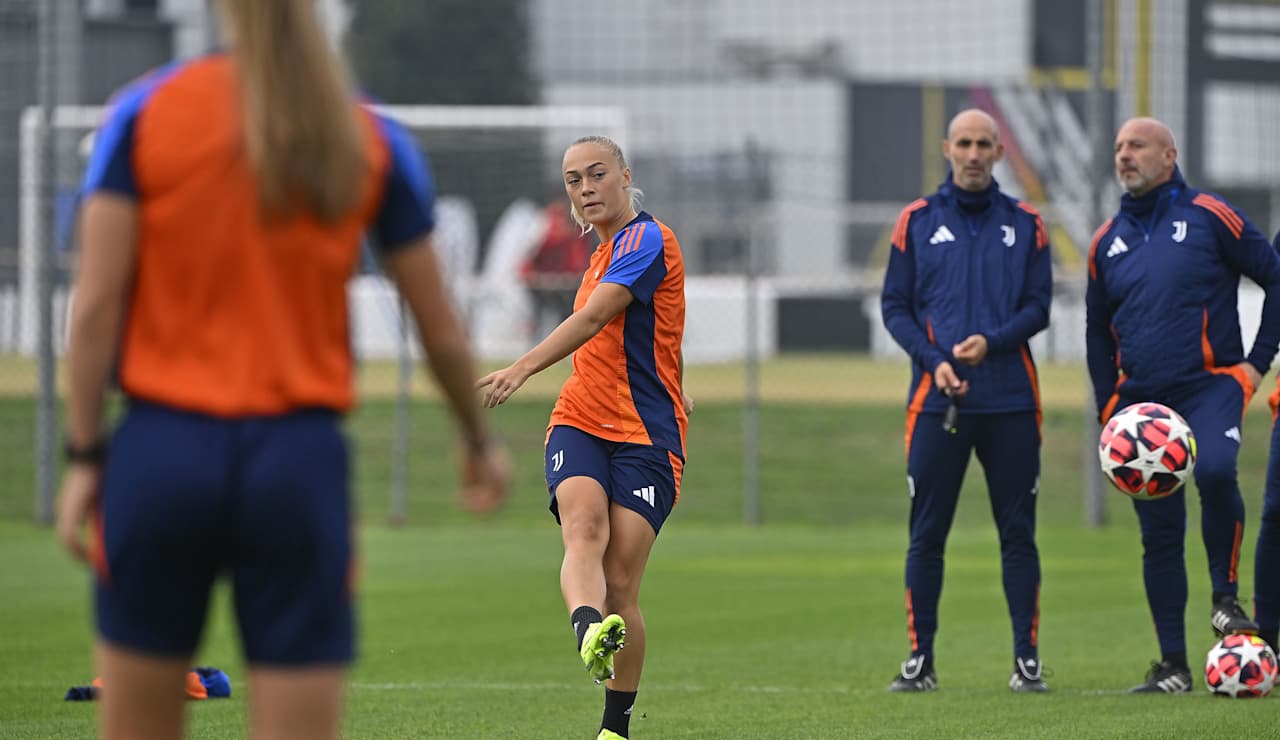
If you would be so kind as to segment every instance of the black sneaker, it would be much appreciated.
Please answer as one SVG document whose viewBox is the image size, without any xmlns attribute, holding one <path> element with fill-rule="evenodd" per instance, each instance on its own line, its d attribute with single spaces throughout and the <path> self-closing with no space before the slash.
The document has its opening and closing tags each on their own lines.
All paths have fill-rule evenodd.
<svg viewBox="0 0 1280 740">
<path fill-rule="evenodd" d="M 900 674 L 894 679 L 889 688 L 890 692 L 916 692 L 931 691 L 937 688 L 937 677 L 931 660 L 922 655 L 914 655 L 902 664 Z"/>
<path fill-rule="evenodd" d="M 1009 686 L 1012 691 L 1019 693 L 1037 693 L 1048 692 L 1049 688 L 1042 678 L 1043 666 L 1037 658 L 1033 657 L 1016 658 L 1011 676 L 1009 680 Z"/>
<path fill-rule="evenodd" d="M 1211 615 L 1211 622 L 1214 633 L 1220 638 L 1230 634 L 1258 634 L 1258 625 L 1246 615 L 1235 596 L 1225 596 L 1214 603 Z"/>
<path fill-rule="evenodd" d="M 1166 662 L 1153 662 L 1144 683 L 1129 689 L 1129 693 L 1168 693 L 1173 694 L 1190 693 L 1192 689 L 1192 681 L 1189 668 L 1184 665 L 1176 665 Z"/>
</svg>

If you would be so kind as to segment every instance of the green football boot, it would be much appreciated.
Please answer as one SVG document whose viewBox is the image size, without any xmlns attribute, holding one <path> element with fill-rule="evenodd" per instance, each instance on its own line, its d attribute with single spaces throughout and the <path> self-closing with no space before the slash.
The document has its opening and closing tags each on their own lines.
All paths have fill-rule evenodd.
<svg viewBox="0 0 1280 740">
<path fill-rule="evenodd" d="M 587 671 L 597 684 L 613 677 L 613 654 L 624 647 L 626 630 L 624 620 L 618 614 L 611 614 L 603 618 L 602 622 L 589 624 L 584 637 L 580 653 Z"/>
</svg>

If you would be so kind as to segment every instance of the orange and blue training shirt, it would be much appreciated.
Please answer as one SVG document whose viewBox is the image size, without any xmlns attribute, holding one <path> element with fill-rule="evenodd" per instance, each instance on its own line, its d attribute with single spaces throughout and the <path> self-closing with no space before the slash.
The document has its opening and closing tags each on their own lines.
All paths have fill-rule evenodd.
<svg viewBox="0 0 1280 740">
<path fill-rule="evenodd" d="M 643 211 L 608 242 L 595 250 L 575 300 L 574 311 L 581 310 L 593 290 L 603 281 L 627 287 L 635 299 L 573 354 L 573 372 L 564 384 L 548 426 L 567 425 L 609 441 L 657 446 L 684 459 L 687 420 L 682 401 L 680 366 L 685 313 L 684 264 L 679 245 L 672 230 Z"/>
<path fill-rule="evenodd" d="M 120 93 L 97 135 L 81 195 L 108 192 L 135 200 L 138 211 L 137 254 L 119 356 L 120 386 L 132 397 L 220 417 L 271 415 L 309 406 L 346 411 L 355 402 L 346 286 L 355 269 L 366 230 L 384 251 L 413 244 L 433 229 L 434 184 L 407 131 L 388 119 L 362 107 L 360 117 L 368 161 L 356 208 L 336 224 L 324 224 L 306 214 L 269 223 L 260 211 L 256 176 L 245 147 L 243 108 L 234 58 L 222 53 L 168 66 L 136 81 Z"/>
</svg>

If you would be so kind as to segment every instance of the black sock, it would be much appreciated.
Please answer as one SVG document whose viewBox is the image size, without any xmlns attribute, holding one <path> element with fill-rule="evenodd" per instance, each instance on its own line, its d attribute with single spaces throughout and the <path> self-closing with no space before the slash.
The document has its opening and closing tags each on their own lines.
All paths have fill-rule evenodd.
<svg viewBox="0 0 1280 740">
<path fill-rule="evenodd" d="M 1165 664 L 1174 667 L 1189 670 L 1185 652 L 1177 652 L 1165 654 L 1162 659 Z"/>
<path fill-rule="evenodd" d="M 1259 630 L 1259 636 L 1264 640 L 1272 647 L 1273 651 L 1277 649 L 1278 643 L 1278 637 L 1280 637 L 1280 631 L 1276 630 Z"/>
<path fill-rule="evenodd" d="M 1212 595 L 1212 604 L 1215 606 L 1225 599 L 1235 598 L 1234 594 L 1215 592 Z"/>
<path fill-rule="evenodd" d="M 606 729 L 625 737 L 629 737 L 629 724 L 633 706 L 638 692 L 615 691 L 606 687 L 604 711 L 602 721 L 602 729 Z"/>
<path fill-rule="evenodd" d="M 573 611 L 571 618 L 571 623 L 576 635 L 578 647 L 580 651 L 588 626 L 593 623 L 597 623 L 603 621 L 603 617 L 599 611 L 592 607 L 588 606 L 580 606 Z"/>
</svg>

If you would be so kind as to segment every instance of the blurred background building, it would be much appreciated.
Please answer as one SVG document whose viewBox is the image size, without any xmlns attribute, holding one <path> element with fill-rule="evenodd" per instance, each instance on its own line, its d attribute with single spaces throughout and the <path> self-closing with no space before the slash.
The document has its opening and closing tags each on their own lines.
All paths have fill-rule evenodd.
<svg viewBox="0 0 1280 740">
<path fill-rule="evenodd" d="M 1003 188 L 1040 208 L 1051 231 L 1057 278 L 1053 326 L 1032 344 L 1040 359 L 1078 361 L 1083 355 L 1084 258 L 1093 231 L 1117 206 L 1110 145 L 1119 122 L 1138 114 L 1166 120 L 1179 139 L 1181 168 L 1193 185 L 1224 194 L 1270 236 L 1280 225 L 1280 3 L 1275 0 L 973 0 L 961 4 L 944 0 L 598 0 L 319 0 L 336 41 L 346 49 L 363 88 L 375 102 L 396 107 L 430 158 L 441 191 L 439 239 L 454 289 L 483 352 L 493 361 L 519 353 L 546 329 L 533 293 L 551 283 L 529 279 L 528 265 L 547 237 L 563 148 L 579 135 L 604 132 L 621 139 L 648 209 L 679 234 L 689 270 L 686 354 L 691 363 L 746 362 L 797 352 L 864 352 L 900 358 L 879 322 L 877 297 L 891 229 L 901 207 L 937 186 L 948 174 L 940 148 L 948 119 L 962 108 L 981 107 L 998 119 L 1007 154 L 996 174 Z M 208 0 L 0 0 L 0 359 L 56 355 L 73 256 L 68 246 L 78 180 L 98 110 L 121 85 L 150 69 L 203 53 L 218 43 Z M 398 306 L 370 261 L 353 284 L 354 344 L 363 359 L 393 358 L 405 350 Z M 42 110 L 49 111 L 52 135 L 45 138 Z M 1258 292 L 1244 290 L 1242 302 L 1259 302 Z"/>
<path fill-rule="evenodd" d="M 1046 0 L 908 1 L 886 4 L 865 0 L 665 0 L 581 4 L 564 0 L 448 0 L 437 2 L 323 0 L 320 4 L 372 97 L 396 105 L 614 106 L 625 114 L 625 146 L 648 208 L 680 233 L 692 276 L 766 276 L 765 342 L 768 349 L 876 349 L 878 321 L 863 308 L 885 261 L 889 228 L 902 205 L 937 186 L 947 172 L 938 148 L 948 118 L 963 107 L 984 107 L 1000 121 L 1008 155 L 996 174 L 1003 188 L 1039 206 L 1050 223 L 1061 282 L 1078 278 L 1091 232 L 1115 203 L 1106 148 L 1118 122 L 1136 113 L 1159 116 L 1179 135 L 1183 171 L 1194 184 L 1220 192 L 1246 210 L 1265 231 L 1280 227 L 1280 143 L 1272 132 L 1280 107 L 1280 5 L 1236 0 L 1095 0 L 1070 4 Z M 101 104 L 122 84 L 151 67 L 204 52 L 217 42 L 207 0 L 48 0 L 64 9 L 56 50 L 60 103 Z M 477 244 L 463 252 L 480 273 L 498 218 L 518 198 L 540 200 L 557 179 L 559 153 L 577 130 L 506 132 L 466 125 L 420 132 L 443 189 L 467 202 Z M 19 278 L 18 119 L 37 100 L 33 74 L 15 74 L 0 89 L 0 291 L 13 291 Z M 0 51 L 8 70 L 35 69 L 37 2 L 0 0 Z M 63 173 L 57 207 L 63 236 L 74 195 L 74 178 Z M 20 313 L 0 310 L 0 342 L 19 335 Z"/>
</svg>

